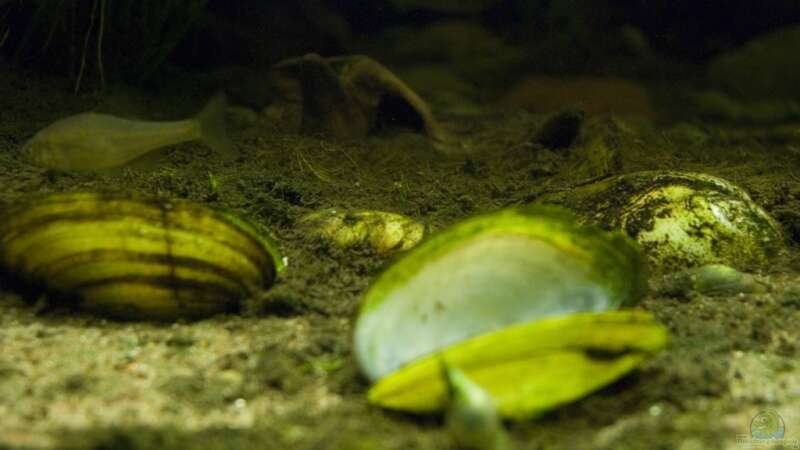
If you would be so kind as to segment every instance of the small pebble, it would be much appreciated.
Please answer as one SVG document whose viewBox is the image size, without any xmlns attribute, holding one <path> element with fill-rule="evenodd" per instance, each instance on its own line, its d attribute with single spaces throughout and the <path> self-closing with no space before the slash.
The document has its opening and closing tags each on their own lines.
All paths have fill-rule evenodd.
<svg viewBox="0 0 800 450">
<path fill-rule="evenodd" d="M 654 283 L 653 289 L 657 294 L 673 297 L 688 297 L 692 294 L 699 294 L 714 297 L 740 295 L 763 292 L 767 292 L 767 287 L 752 274 L 740 272 L 732 267 L 721 264 L 711 264 L 680 271 L 667 275 L 659 282 Z"/>
</svg>

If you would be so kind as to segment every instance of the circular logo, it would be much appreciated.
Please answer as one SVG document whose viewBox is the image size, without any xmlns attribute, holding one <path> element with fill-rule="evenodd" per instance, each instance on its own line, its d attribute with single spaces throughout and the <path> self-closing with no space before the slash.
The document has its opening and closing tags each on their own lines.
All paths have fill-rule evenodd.
<svg viewBox="0 0 800 450">
<path fill-rule="evenodd" d="M 777 412 L 770 410 L 762 411 L 755 415 L 751 421 L 750 428 L 751 437 L 755 439 L 769 440 L 770 439 L 783 439 L 785 432 L 785 425 L 783 419 Z"/>
</svg>

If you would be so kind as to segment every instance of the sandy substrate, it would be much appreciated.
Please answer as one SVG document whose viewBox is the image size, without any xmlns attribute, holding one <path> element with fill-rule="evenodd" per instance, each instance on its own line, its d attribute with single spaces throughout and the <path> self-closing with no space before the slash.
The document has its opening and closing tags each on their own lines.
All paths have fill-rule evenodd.
<svg viewBox="0 0 800 450">
<path fill-rule="evenodd" d="M 256 120 L 239 125 L 234 137 L 242 157 L 228 161 L 193 142 L 168 149 L 155 167 L 126 169 L 109 173 L 58 174 L 28 165 L 14 152 L 27 137 L 55 119 L 94 107 L 119 114 L 132 111 L 154 119 L 179 118 L 200 104 L 141 94 L 72 96 L 65 81 L 0 70 L 0 201 L 11 202 L 34 193 L 83 190 L 120 190 L 192 200 L 226 208 L 251 217 L 274 232 L 291 264 L 274 287 L 245 302 L 241 312 L 191 323 L 123 323 L 104 320 L 60 306 L 32 305 L 10 290 L 0 290 L 0 448 L 138 449 L 143 448 L 228 449 L 249 448 L 444 449 L 452 446 L 437 417 L 415 417 L 382 411 L 365 403 L 366 382 L 359 376 L 351 355 L 351 325 L 360 297 L 370 280 L 392 259 L 363 248 L 340 250 L 300 232 L 295 225 L 301 215 L 325 207 L 381 209 L 410 215 L 435 231 L 467 216 L 534 199 L 538 194 L 584 180 L 574 178 L 577 151 L 548 151 L 535 154 L 528 141 L 543 117 L 512 110 L 489 108 L 479 113 L 447 119 L 463 136 L 464 156 L 452 159 L 436 154 L 424 137 L 408 131 L 391 132 L 359 142 L 337 142 L 296 134 L 290 120 L 256 114 Z M 585 399 L 552 412 L 537 421 L 510 425 L 511 436 L 521 449 L 738 449 L 737 435 L 749 435 L 750 420 L 760 411 L 773 408 L 785 419 L 787 439 L 800 439 L 800 366 L 799 362 L 800 279 L 796 248 L 792 247 L 761 274 L 767 292 L 726 297 L 648 298 L 642 304 L 672 331 L 673 345 L 635 373 Z M 628 124 L 596 118 L 584 130 L 588 137 L 610 135 L 620 156 L 615 172 L 655 169 L 693 170 L 724 177 L 742 186 L 790 230 L 800 212 L 799 156 L 792 143 L 766 143 L 720 131 L 699 142 L 674 129 Z M 210 174 L 219 182 L 212 188 Z"/>
</svg>

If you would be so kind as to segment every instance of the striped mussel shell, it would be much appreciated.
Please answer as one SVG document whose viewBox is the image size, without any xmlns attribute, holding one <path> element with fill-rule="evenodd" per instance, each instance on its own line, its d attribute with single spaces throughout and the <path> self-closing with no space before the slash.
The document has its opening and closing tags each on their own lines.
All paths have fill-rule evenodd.
<svg viewBox="0 0 800 450">
<path fill-rule="evenodd" d="M 4 208 L 0 225 L 0 264 L 5 275 L 49 292 L 48 298 L 62 299 L 81 309 L 120 319 L 156 319 L 199 318 L 236 309 L 243 298 L 271 285 L 282 266 L 280 255 L 274 243 L 254 225 L 230 213 L 187 201 L 156 199 L 120 194 L 92 193 L 65 193 L 37 197 Z"/>
</svg>

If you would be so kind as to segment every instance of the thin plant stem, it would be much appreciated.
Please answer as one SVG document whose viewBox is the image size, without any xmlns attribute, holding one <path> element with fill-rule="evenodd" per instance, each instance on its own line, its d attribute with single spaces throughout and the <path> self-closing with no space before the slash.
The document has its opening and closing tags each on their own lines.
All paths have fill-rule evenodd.
<svg viewBox="0 0 800 450">
<path fill-rule="evenodd" d="M 102 54 L 102 47 L 105 24 L 106 6 L 108 0 L 100 0 L 100 17 L 98 34 L 97 41 L 97 62 L 99 74 L 101 82 L 101 87 L 105 89 L 105 77 Z"/>
<path fill-rule="evenodd" d="M 58 27 L 60 25 L 60 21 L 57 17 L 51 20 L 52 24 L 51 23 L 50 29 L 44 44 L 42 47 L 41 52 L 44 55 L 47 49 L 51 43 Z M 64 0 L 58 0 L 58 3 L 54 6 L 54 10 L 60 10 Z"/>
<path fill-rule="evenodd" d="M 83 49 L 81 62 L 75 86 L 74 92 L 78 93 L 81 83 L 86 63 L 86 58 L 91 32 L 93 28 L 94 23 L 98 4 L 98 0 L 94 0 L 93 2 L 89 25 L 88 25 L 86 34 L 85 35 Z"/>
</svg>

